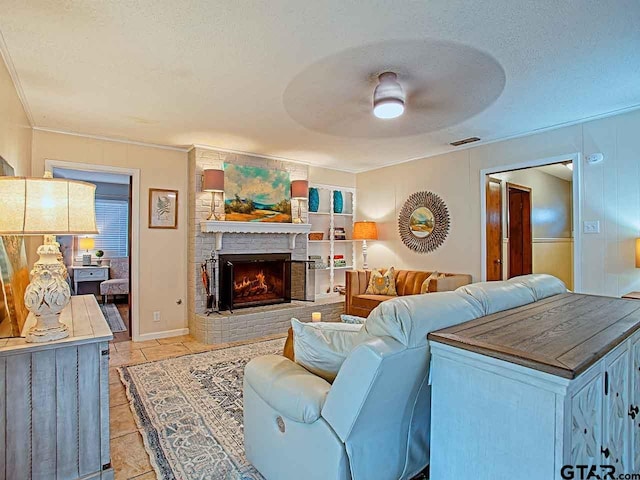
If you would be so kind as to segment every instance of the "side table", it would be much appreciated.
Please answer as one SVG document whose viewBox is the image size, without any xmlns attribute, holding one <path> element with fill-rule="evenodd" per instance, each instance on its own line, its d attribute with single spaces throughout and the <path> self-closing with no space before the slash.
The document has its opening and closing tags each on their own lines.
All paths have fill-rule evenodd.
<svg viewBox="0 0 640 480">
<path fill-rule="evenodd" d="M 109 279 L 109 266 L 72 266 L 72 270 L 75 294 L 78 295 L 78 283 L 83 282 L 101 282 Z"/>
</svg>

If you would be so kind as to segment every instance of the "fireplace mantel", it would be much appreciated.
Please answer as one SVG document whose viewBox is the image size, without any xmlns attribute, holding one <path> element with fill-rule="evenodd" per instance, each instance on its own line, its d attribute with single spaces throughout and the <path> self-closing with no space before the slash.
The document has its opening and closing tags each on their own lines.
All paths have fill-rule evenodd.
<svg viewBox="0 0 640 480">
<path fill-rule="evenodd" d="M 211 233 L 215 234 L 216 238 L 215 250 L 222 250 L 222 239 L 224 233 L 259 234 L 283 234 L 288 235 L 289 241 L 289 247 L 292 251 L 295 247 L 296 237 L 300 234 L 306 234 L 310 232 L 311 228 L 310 224 L 281 223 L 271 222 L 245 222 L 208 220 L 201 222 L 201 231 L 204 233 Z"/>
</svg>

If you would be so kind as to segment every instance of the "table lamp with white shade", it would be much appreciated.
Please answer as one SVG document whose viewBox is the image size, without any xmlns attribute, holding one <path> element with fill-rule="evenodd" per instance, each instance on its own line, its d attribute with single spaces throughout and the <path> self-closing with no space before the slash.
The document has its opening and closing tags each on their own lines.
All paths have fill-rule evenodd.
<svg viewBox="0 0 640 480">
<path fill-rule="evenodd" d="M 26 334 L 26 342 L 47 342 L 67 337 L 69 333 L 67 327 L 59 321 L 60 313 L 70 301 L 71 292 L 68 284 L 66 267 L 60 262 L 61 254 L 54 235 L 70 235 L 97 234 L 95 214 L 95 185 L 89 183 L 64 179 L 12 177 L 0 177 L 0 235 L 21 235 L 28 236 L 45 235 L 45 244 L 37 248 L 39 258 L 31 271 L 31 282 L 26 289 L 24 299 L 26 308 L 35 315 L 36 323 Z"/>
<path fill-rule="evenodd" d="M 362 240 L 363 242 L 362 253 L 363 251 L 363 269 L 368 269 L 367 258 L 367 240 L 377 240 L 378 238 L 377 226 L 376 222 L 368 221 L 361 221 L 357 222 L 354 222 L 353 231 L 353 240 Z"/>
</svg>

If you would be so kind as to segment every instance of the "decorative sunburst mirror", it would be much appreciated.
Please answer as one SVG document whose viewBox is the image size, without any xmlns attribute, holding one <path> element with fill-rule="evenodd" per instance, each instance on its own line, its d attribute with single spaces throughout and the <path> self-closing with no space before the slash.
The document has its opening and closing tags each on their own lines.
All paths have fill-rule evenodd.
<svg viewBox="0 0 640 480">
<path fill-rule="evenodd" d="M 400 212 L 398 219 L 398 227 L 401 239 L 408 248 L 420 253 L 427 253 L 435 250 L 443 244 L 449 232 L 450 219 L 448 210 L 443 200 L 437 195 L 431 192 L 418 192 L 411 195 L 405 203 Z"/>
</svg>

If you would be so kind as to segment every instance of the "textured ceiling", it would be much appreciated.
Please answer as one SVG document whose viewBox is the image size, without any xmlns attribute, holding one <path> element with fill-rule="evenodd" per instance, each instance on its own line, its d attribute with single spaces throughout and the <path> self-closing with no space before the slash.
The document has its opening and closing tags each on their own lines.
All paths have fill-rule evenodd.
<svg viewBox="0 0 640 480">
<path fill-rule="evenodd" d="M 172 0 L 122 1 L 0 0 L 0 30 L 35 126 L 175 146 L 197 144 L 282 157 L 334 168 L 358 171 L 451 150 L 448 142 L 473 135 L 489 141 L 640 105 L 640 2 L 636 0 L 500 0 L 362 1 L 330 0 L 214 1 Z M 408 88 L 407 118 L 390 128 L 376 124 L 365 106 L 375 84 L 374 75 L 387 68 L 398 69 Z M 443 71 L 450 72 L 450 83 L 438 77 Z"/>
</svg>

